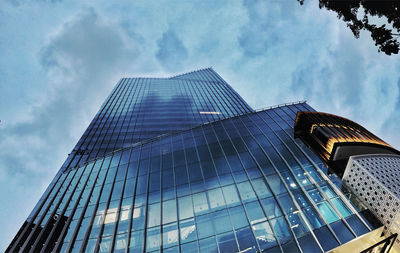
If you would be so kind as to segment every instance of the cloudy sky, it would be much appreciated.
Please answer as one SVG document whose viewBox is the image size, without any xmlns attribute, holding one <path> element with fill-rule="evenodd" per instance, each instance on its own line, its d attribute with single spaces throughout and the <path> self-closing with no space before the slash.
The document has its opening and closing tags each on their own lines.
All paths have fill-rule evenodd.
<svg viewBox="0 0 400 253">
<path fill-rule="evenodd" d="M 6 0 L 0 2 L 0 198 L 0 251 L 5 249 L 81 135 L 112 88 L 121 77 L 163 77 L 212 66 L 254 109 L 304 99 L 317 110 L 342 115 L 358 122 L 394 146 L 400 148 L 399 124 L 400 111 L 400 59 L 398 55 L 390 56 L 378 52 L 368 34 L 361 33 L 360 39 L 356 39 L 342 21 L 337 19 L 335 13 L 319 9 L 317 1 L 307 1 L 302 7 L 295 0 L 275 1 L 173 1 L 117 1 Z"/>
</svg>

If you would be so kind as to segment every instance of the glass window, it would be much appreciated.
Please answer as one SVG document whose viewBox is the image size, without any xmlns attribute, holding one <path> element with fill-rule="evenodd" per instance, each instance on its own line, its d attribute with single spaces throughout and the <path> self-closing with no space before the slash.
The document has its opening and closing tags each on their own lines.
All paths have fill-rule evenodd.
<svg viewBox="0 0 400 253">
<path fill-rule="evenodd" d="M 153 227 L 155 228 L 151 228 L 147 229 L 146 242 L 146 251 L 151 251 L 160 249 L 159 248 L 161 243 L 160 234 L 160 227 Z"/>
<path fill-rule="evenodd" d="M 111 242 L 112 238 L 110 235 L 109 237 L 105 237 L 101 238 L 101 240 L 99 252 L 110 252 L 111 250 Z"/>
<path fill-rule="evenodd" d="M 269 219 L 277 217 L 282 216 L 282 213 L 277 202 L 276 201 L 273 197 L 269 197 L 271 198 L 262 199 L 261 202 L 263 208 L 267 215 L 267 216 Z"/>
<path fill-rule="evenodd" d="M 198 248 L 197 241 L 193 241 L 193 242 L 186 243 L 181 245 L 181 253 L 194 253 L 198 252 Z"/>
<path fill-rule="evenodd" d="M 303 208 L 303 212 L 306 216 L 306 217 L 310 224 L 313 229 L 314 229 L 318 228 L 322 226 L 323 222 L 322 220 L 314 210 L 312 207 L 308 207 L 304 209 Z"/>
<path fill-rule="evenodd" d="M 333 198 L 337 196 L 335 192 L 332 189 L 332 188 L 325 183 L 321 184 L 322 191 L 323 191 L 325 195 L 329 198 Z"/>
<path fill-rule="evenodd" d="M 253 224 L 266 220 L 266 219 L 258 201 L 254 201 L 254 202 L 244 204 L 251 224 Z"/>
<path fill-rule="evenodd" d="M 353 239 L 354 239 L 354 237 L 353 235 L 343 222 L 340 220 L 330 224 L 334 232 L 341 242 L 343 244 Z"/>
<path fill-rule="evenodd" d="M 232 228 L 229 217 L 228 211 L 225 208 L 224 210 L 218 211 L 213 213 L 213 219 L 215 231 L 218 234 L 230 231 L 232 230 Z"/>
<path fill-rule="evenodd" d="M 331 206 L 325 201 L 320 203 L 317 206 L 319 210 L 319 211 L 328 223 L 334 222 L 335 221 L 339 219 L 339 218 L 333 210 Z"/>
<path fill-rule="evenodd" d="M 341 215 L 345 218 L 353 214 L 352 213 L 350 210 L 339 197 L 331 200 L 333 205 L 334 205 Z"/>
<path fill-rule="evenodd" d="M 217 239 L 220 252 L 237 252 L 238 250 L 238 249 L 235 238 L 233 232 L 229 232 L 217 236 Z"/>
<path fill-rule="evenodd" d="M 97 238 L 93 239 L 90 239 L 88 240 L 86 245 L 85 252 L 92 253 L 95 251 L 95 248 L 97 244 Z M 67 244 L 68 246 L 68 243 Z M 62 253 L 62 250 L 61 251 Z"/>
<path fill-rule="evenodd" d="M 249 201 L 255 200 L 256 198 L 255 194 L 249 182 L 247 181 L 239 184 L 237 184 L 238 189 L 241 197 L 244 202 Z"/>
<path fill-rule="evenodd" d="M 254 237 L 250 228 L 248 227 L 244 227 L 236 232 L 237 239 L 239 244 L 239 247 L 241 251 L 250 252 L 257 252 L 256 241 L 255 243 Z"/>
<path fill-rule="evenodd" d="M 178 244 L 178 228 L 176 223 L 171 223 L 173 224 L 164 225 L 163 228 L 163 248 L 167 248 Z"/>
<path fill-rule="evenodd" d="M 209 207 L 207 199 L 207 196 L 205 192 L 201 192 L 193 195 L 194 209 L 194 211 L 196 215 L 200 215 L 208 212 L 209 211 Z"/>
<path fill-rule="evenodd" d="M 144 231 L 142 230 L 140 231 L 136 231 L 131 233 L 130 244 L 129 248 L 129 252 L 140 253 L 144 252 L 143 251 L 144 235 Z"/>
<path fill-rule="evenodd" d="M 334 237 L 330 231 L 326 226 L 321 227 L 321 228 L 314 230 L 314 234 L 315 234 L 322 247 L 325 250 L 323 251 L 327 251 L 334 248 L 338 246 L 339 244 Z"/>
<path fill-rule="evenodd" d="M 301 237 L 302 238 L 298 238 L 298 241 L 303 252 L 321 252 L 321 250 L 317 243 L 311 234 L 312 233 L 307 233 L 306 235 Z"/>
<path fill-rule="evenodd" d="M 204 215 L 196 217 L 196 223 L 198 230 L 198 235 L 200 239 L 203 238 L 205 238 L 215 234 L 213 222 L 213 214 L 208 214 Z"/>
<path fill-rule="evenodd" d="M 295 207 L 293 202 L 289 195 L 285 193 L 286 194 L 284 194 L 277 196 L 277 198 L 281 205 L 283 210 L 286 214 L 294 212 L 294 211 L 298 209 Z"/>
<path fill-rule="evenodd" d="M 358 236 L 359 236 L 365 233 L 369 232 L 369 230 L 361 221 L 356 215 L 349 216 L 351 217 L 346 218 L 346 220 L 350 226 L 354 231 L 357 235 Z"/>
<path fill-rule="evenodd" d="M 182 197 L 178 198 L 179 216 L 179 218 L 180 220 L 188 218 L 193 217 L 192 201 L 191 196 L 185 196 L 187 197 Z"/>
<path fill-rule="evenodd" d="M 119 220 L 118 229 L 117 233 L 128 232 L 129 230 L 129 219 L 131 214 L 131 210 L 129 205 L 124 205 L 126 206 L 121 206 L 121 210 Z M 124 204 L 123 202 L 122 204 Z"/>
<path fill-rule="evenodd" d="M 291 235 L 287 224 L 284 218 L 283 217 L 279 217 L 271 220 L 270 223 L 278 239 L 281 244 L 284 244 L 292 240 L 293 239 L 292 235 Z"/>
<path fill-rule="evenodd" d="M 124 198 L 130 197 L 133 196 L 134 189 L 135 185 L 135 178 L 131 178 L 131 179 L 126 180 L 124 194 Z"/>
<path fill-rule="evenodd" d="M 197 239 L 196 232 L 196 226 L 194 222 L 194 221 L 193 217 L 192 219 L 188 219 L 183 221 L 180 221 L 180 233 L 181 243 L 184 243 L 196 240 Z"/>
<path fill-rule="evenodd" d="M 326 199 L 324 199 L 324 198 L 317 189 L 312 189 L 308 190 L 308 193 L 311 199 L 316 203 L 320 202 Z"/>
<path fill-rule="evenodd" d="M 128 243 L 127 243 L 128 238 L 128 234 L 126 233 L 122 234 L 120 234 L 116 235 L 114 246 L 114 252 L 116 252 L 120 253 L 125 252 L 125 250 L 127 247 Z"/>
<path fill-rule="evenodd" d="M 272 230 L 270 226 L 267 221 L 253 225 L 252 227 L 257 240 L 260 246 L 261 250 L 263 250 L 271 248 L 277 245 L 277 241 L 276 241 Z"/>
<path fill-rule="evenodd" d="M 132 229 L 133 231 L 138 230 L 140 230 L 144 228 L 145 216 L 145 206 L 141 206 L 143 207 L 138 207 L 134 209 L 132 219 Z"/>
<path fill-rule="evenodd" d="M 208 191 L 208 196 L 210 204 L 210 207 L 215 210 L 217 210 L 225 206 L 225 203 L 224 198 L 220 187 L 215 189 L 211 190 Z"/>
<path fill-rule="evenodd" d="M 249 225 L 247 219 L 244 209 L 241 205 L 229 209 L 229 212 L 231 217 L 232 223 L 235 229 L 237 229 Z"/>
<path fill-rule="evenodd" d="M 286 192 L 286 190 L 283 184 L 277 175 L 272 175 L 267 177 L 267 181 L 268 181 L 272 189 L 272 191 L 277 195 Z"/>
<path fill-rule="evenodd" d="M 263 179 L 260 178 L 260 179 L 253 180 L 252 183 L 256 193 L 260 199 L 261 198 L 268 197 L 272 195 L 270 191 L 267 187 Z"/>
<path fill-rule="evenodd" d="M 165 201 L 163 203 L 163 224 L 165 224 L 176 221 L 177 219 L 177 217 L 176 202 L 174 198 L 173 200 Z"/>
<path fill-rule="evenodd" d="M 200 251 L 202 253 L 211 253 L 218 252 L 218 250 L 215 237 L 213 236 L 208 238 L 207 238 L 199 241 Z"/>
<path fill-rule="evenodd" d="M 293 214 L 289 214 L 287 217 L 290 223 L 290 225 L 296 236 L 298 238 L 305 235 L 308 231 L 308 230 L 303 220 L 299 214 L 300 213 L 291 213 Z"/>
<path fill-rule="evenodd" d="M 240 203 L 240 201 L 235 185 L 230 185 L 228 186 L 222 187 L 222 189 L 226 202 L 228 206 L 234 206 Z"/>
<path fill-rule="evenodd" d="M 149 205 L 148 216 L 148 221 L 147 226 L 150 227 L 156 226 L 160 225 L 161 216 L 160 211 L 161 211 L 160 207 L 160 203 L 156 203 L 156 204 Z"/>
</svg>

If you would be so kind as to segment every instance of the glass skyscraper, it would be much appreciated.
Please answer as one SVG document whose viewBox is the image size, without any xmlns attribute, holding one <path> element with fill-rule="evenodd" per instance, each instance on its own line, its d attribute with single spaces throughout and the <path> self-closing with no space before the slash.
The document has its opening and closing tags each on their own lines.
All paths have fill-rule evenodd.
<svg viewBox="0 0 400 253">
<path fill-rule="evenodd" d="M 324 162 L 299 138 L 295 138 L 294 127 L 298 111 L 316 111 L 304 102 L 292 103 L 254 111 L 216 72 L 209 68 L 169 78 L 122 78 L 103 105 L 7 249 L 8 252 L 205 252 L 325 252 L 366 234 L 380 226 L 367 217 L 362 206 L 354 204 L 342 191 L 340 178 L 330 175 Z"/>
</svg>

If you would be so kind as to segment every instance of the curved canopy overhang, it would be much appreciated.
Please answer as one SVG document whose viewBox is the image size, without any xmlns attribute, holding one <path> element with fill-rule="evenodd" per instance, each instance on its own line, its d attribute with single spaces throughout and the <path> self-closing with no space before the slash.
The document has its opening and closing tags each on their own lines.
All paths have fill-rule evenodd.
<svg viewBox="0 0 400 253">
<path fill-rule="evenodd" d="M 299 137 L 310 146 L 321 158 L 327 162 L 335 162 L 341 160 L 347 160 L 351 155 L 374 154 L 400 154 L 400 152 L 376 136 L 360 125 L 352 121 L 342 117 L 326 113 L 306 111 L 299 111 L 297 114 L 294 129 L 295 137 Z"/>
</svg>

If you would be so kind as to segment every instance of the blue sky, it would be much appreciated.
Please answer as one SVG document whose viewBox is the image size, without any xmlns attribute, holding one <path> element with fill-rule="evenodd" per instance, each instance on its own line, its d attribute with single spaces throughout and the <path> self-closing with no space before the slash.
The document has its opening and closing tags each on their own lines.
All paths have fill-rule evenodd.
<svg viewBox="0 0 400 253">
<path fill-rule="evenodd" d="M 394 146 L 400 148 L 399 124 L 400 110 L 400 59 L 398 55 L 388 56 L 378 52 L 368 34 L 361 33 L 360 39 L 356 39 L 342 21 L 337 19 L 335 13 L 319 9 L 317 1 L 307 1 L 302 7 L 295 0 L 275 1 L 161 1 L 109 1 L 5 0 L 0 3 L 0 148 L 0 196 L 2 203 L 0 207 L 0 251 L 5 249 L 85 129 L 112 88 L 122 76 L 134 77 L 147 76 L 163 77 L 211 66 L 238 91 L 254 109 L 292 101 L 305 100 L 317 110 L 342 115 L 358 122 Z"/>
</svg>

